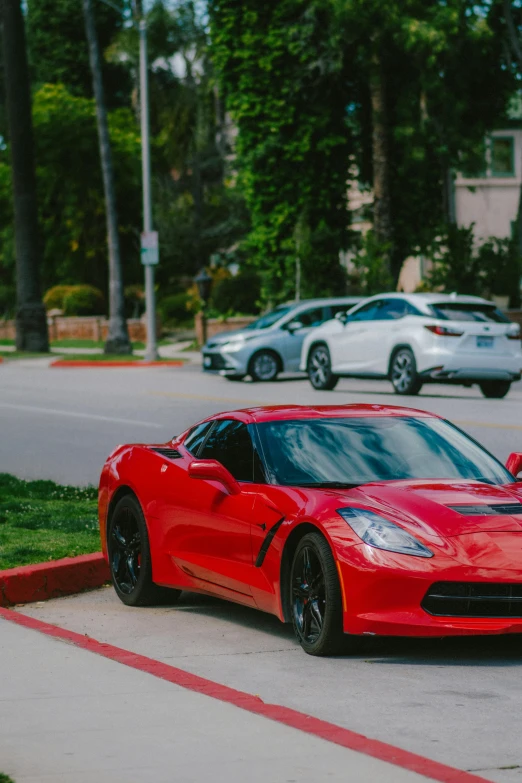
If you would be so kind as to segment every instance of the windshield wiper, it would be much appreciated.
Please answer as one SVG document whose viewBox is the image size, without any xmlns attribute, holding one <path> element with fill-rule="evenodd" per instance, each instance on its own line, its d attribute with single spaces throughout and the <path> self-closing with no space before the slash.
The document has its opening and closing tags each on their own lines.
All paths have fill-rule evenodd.
<svg viewBox="0 0 522 783">
<path fill-rule="evenodd" d="M 348 489 L 352 489 L 360 486 L 360 483 L 333 482 L 311 482 L 301 483 L 293 485 L 295 486 L 309 488 L 319 488 Z"/>
</svg>

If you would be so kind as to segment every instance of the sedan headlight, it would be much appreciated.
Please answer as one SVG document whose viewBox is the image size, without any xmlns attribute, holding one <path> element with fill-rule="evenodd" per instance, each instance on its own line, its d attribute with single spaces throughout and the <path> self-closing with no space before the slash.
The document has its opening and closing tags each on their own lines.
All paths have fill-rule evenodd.
<svg viewBox="0 0 522 783">
<path fill-rule="evenodd" d="M 374 512 L 362 509 L 349 507 L 336 510 L 365 544 L 376 548 L 397 553 L 429 558 L 433 557 L 433 553 L 409 533 L 385 518 Z"/>
</svg>

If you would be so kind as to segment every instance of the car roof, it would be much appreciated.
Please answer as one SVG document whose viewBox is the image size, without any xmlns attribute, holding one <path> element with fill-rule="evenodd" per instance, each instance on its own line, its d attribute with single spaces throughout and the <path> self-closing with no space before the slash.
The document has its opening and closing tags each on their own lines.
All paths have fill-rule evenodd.
<svg viewBox="0 0 522 783">
<path fill-rule="evenodd" d="M 314 306 L 314 304 L 318 306 L 332 304 L 353 304 L 361 302 L 366 297 L 360 296 L 341 296 L 337 297 L 329 297 L 301 300 L 298 302 L 290 302 L 285 305 L 290 306 L 294 308 Z"/>
<path fill-rule="evenodd" d="M 445 293 L 415 293 L 393 292 L 387 292 L 369 297 L 367 301 L 375 301 L 384 298 L 396 298 L 405 300 L 415 304 L 425 304 L 436 303 L 440 304 L 447 303 L 476 304 L 485 304 L 495 307 L 495 303 L 480 297 L 469 295 L 461 295 L 454 293 L 449 294 Z"/>
<path fill-rule="evenodd" d="M 267 406 L 253 407 L 224 412 L 208 417 L 206 421 L 232 418 L 249 423 L 259 423 L 273 421 L 306 419 L 371 417 L 394 417 L 403 416 L 419 418 L 440 418 L 435 414 L 420 410 L 399 406 L 390 406 L 374 404 L 351 404 L 347 405 L 321 405 L 315 406 L 293 405 Z"/>
</svg>

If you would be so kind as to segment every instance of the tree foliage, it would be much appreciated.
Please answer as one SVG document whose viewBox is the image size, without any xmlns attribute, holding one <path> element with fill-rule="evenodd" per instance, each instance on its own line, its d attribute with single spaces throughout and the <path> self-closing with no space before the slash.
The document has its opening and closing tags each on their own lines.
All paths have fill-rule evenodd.
<svg viewBox="0 0 522 783">
<path fill-rule="evenodd" d="M 287 298 L 295 293 L 295 226 L 306 224 L 309 229 L 308 251 L 301 260 L 303 275 L 303 296 L 344 291 L 338 258 L 346 240 L 346 184 L 350 141 L 346 126 L 340 43 L 335 31 L 329 3 L 323 1 L 286 0 L 276 3 L 263 3 L 252 0 L 233 2 L 210 0 L 213 57 L 226 95 L 227 106 L 238 129 L 235 162 L 252 221 L 246 248 L 261 276 L 263 298 L 275 301 Z"/>
</svg>

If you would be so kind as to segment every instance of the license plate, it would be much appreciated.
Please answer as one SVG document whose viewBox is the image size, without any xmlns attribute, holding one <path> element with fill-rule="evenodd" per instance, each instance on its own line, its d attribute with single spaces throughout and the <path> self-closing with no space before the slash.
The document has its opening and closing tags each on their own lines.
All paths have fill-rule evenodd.
<svg viewBox="0 0 522 783">
<path fill-rule="evenodd" d="M 203 363 L 204 367 L 208 368 L 211 367 L 212 361 L 211 357 L 209 356 L 205 356 L 203 360 Z"/>
<path fill-rule="evenodd" d="M 477 339 L 477 348 L 494 348 L 494 338 L 489 336 L 477 336 L 476 341 Z"/>
</svg>

